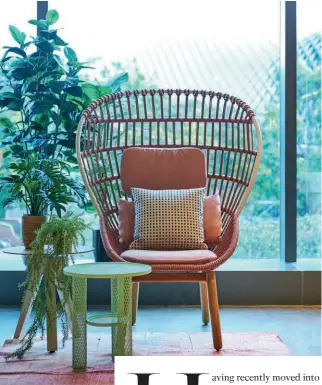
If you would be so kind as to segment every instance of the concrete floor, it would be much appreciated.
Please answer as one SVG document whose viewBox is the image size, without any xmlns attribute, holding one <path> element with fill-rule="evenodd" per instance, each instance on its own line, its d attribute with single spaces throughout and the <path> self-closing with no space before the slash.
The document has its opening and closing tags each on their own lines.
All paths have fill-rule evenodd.
<svg viewBox="0 0 322 385">
<path fill-rule="evenodd" d="M 321 355 L 321 309 L 315 308 L 221 308 L 221 322 L 223 332 L 253 332 L 257 331 L 266 332 L 277 332 L 284 343 L 286 344 L 293 355 L 306 356 L 314 356 Z M 140 332 L 146 331 L 155 332 L 211 332 L 210 326 L 203 326 L 201 322 L 201 316 L 200 309 L 196 308 L 140 308 L 138 313 L 137 320 L 134 330 Z M 19 309 L 13 308 L 0 308 L 0 342 L 8 338 L 12 337 L 19 314 Z M 97 314 L 105 312 L 102 308 L 97 309 L 89 308 L 89 315 Z M 101 328 L 89 327 L 88 332 L 101 332 Z"/>
</svg>

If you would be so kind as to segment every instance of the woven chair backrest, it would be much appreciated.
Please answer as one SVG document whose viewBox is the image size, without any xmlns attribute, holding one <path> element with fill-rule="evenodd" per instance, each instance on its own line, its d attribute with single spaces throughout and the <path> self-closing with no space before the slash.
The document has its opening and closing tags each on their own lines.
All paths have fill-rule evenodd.
<svg viewBox="0 0 322 385">
<path fill-rule="evenodd" d="M 105 96 L 92 103 L 83 113 L 77 132 L 77 154 L 82 177 L 92 200 L 100 216 L 105 218 L 108 226 L 114 230 L 118 228 L 118 198 L 132 199 L 129 195 L 123 192 L 120 177 L 120 164 L 123 151 L 131 147 L 160 148 L 175 148 L 196 147 L 204 152 L 206 160 L 207 182 L 206 186 L 207 196 L 217 192 L 221 195 L 223 230 L 227 227 L 233 214 L 239 215 L 252 188 L 258 168 L 261 154 L 261 136 L 259 126 L 253 112 L 247 104 L 238 98 L 220 93 L 205 91 L 175 90 L 141 90 L 121 92 Z"/>
</svg>

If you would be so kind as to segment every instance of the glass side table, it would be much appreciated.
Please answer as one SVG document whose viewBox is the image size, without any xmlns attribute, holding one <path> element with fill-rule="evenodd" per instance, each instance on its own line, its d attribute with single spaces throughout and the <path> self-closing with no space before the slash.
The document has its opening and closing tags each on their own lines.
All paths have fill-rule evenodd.
<svg viewBox="0 0 322 385">
<path fill-rule="evenodd" d="M 100 263 L 89 263 L 70 266 L 64 268 L 64 274 L 72 277 L 72 302 L 73 354 L 72 363 L 74 371 L 85 371 L 87 366 L 87 324 L 100 327 L 109 326 L 112 328 L 112 357 L 117 356 L 132 355 L 132 277 L 145 275 L 151 273 L 151 267 L 143 264 L 119 262 L 102 262 Z M 93 316 L 87 319 L 87 279 L 93 279 L 106 278 L 111 280 L 111 313 L 104 315 Z"/>
<path fill-rule="evenodd" d="M 56 351 L 58 346 L 57 341 L 57 331 L 56 308 L 56 289 L 60 298 L 63 299 L 63 293 L 56 287 L 54 283 L 49 283 L 48 292 L 52 294 L 51 298 L 52 308 L 47 315 L 47 351 L 52 352 Z M 14 334 L 13 339 L 6 341 L 9 342 L 14 343 L 21 340 L 24 334 L 24 328 L 27 322 L 31 312 L 34 300 L 34 294 L 27 287 L 18 322 Z M 22 256 L 26 260 L 28 259 L 31 252 L 31 250 L 26 250 L 24 246 L 18 246 L 3 249 L 2 252 L 7 254 L 18 255 Z M 90 246 L 79 246 L 76 250 L 72 250 L 71 255 L 74 255 L 92 252 L 94 249 Z M 65 310 L 67 315 L 70 329 L 72 332 L 71 311 L 71 299 L 66 299 L 66 306 Z M 38 278 L 40 286 L 43 278 L 43 274 L 40 274 Z M 53 321 L 48 322 L 49 319 Z"/>
</svg>

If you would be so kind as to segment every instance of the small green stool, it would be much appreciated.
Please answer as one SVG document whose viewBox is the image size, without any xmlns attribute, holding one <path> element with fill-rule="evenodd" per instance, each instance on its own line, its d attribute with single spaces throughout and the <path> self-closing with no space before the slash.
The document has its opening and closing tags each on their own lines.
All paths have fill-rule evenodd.
<svg viewBox="0 0 322 385">
<path fill-rule="evenodd" d="M 73 371 L 85 371 L 87 366 L 87 324 L 94 326 L 104 327 L 108 326 L 112 328 L 112 356 L 123 356 L 132 355 L 132 277 L 149 274 L 151 271 L 151 267 L 143 264 L 118 262 L 104 262 L 100 263 L 89 263 L 72 265 L 64 268 L 64 274 L 72 277 L 72 285 L 73 303 L 72 312 L 73 340 L 72 361 Z M 101 279 L 108 278 L 111 280 L 111 314 L 92 316 L 87 319 L 87 278 Z"/>
</svg>

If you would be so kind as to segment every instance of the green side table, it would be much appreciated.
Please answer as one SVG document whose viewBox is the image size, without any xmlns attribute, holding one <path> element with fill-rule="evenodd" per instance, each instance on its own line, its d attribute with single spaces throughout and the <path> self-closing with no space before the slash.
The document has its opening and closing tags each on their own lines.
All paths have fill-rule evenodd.
<svg viewBox="0 0 322 385">
<path fill-rule="evenodd" d="M 110 326 L 112 329 L 112 356 L 118 356 L 132 355 L 132 277 L 149 274 L 151 271 L 151 267 L 143 264 L 118 262 L 103 262 L 99 263 L 88 263 L 69 266 L 64 268 L 64 274 L 72 277 L 72 288 L 73 300 L 72 311 L 73 341 L 73 353 L 72 363 L 74 371 L 85 371 L 87 366 L 87 324 L 102 327 Z M 87 278 L 101 279 L 106 278 L 111 280 L 111 313 L 104 315 L 93 316 L 87 319 Z"/>
</svg>

